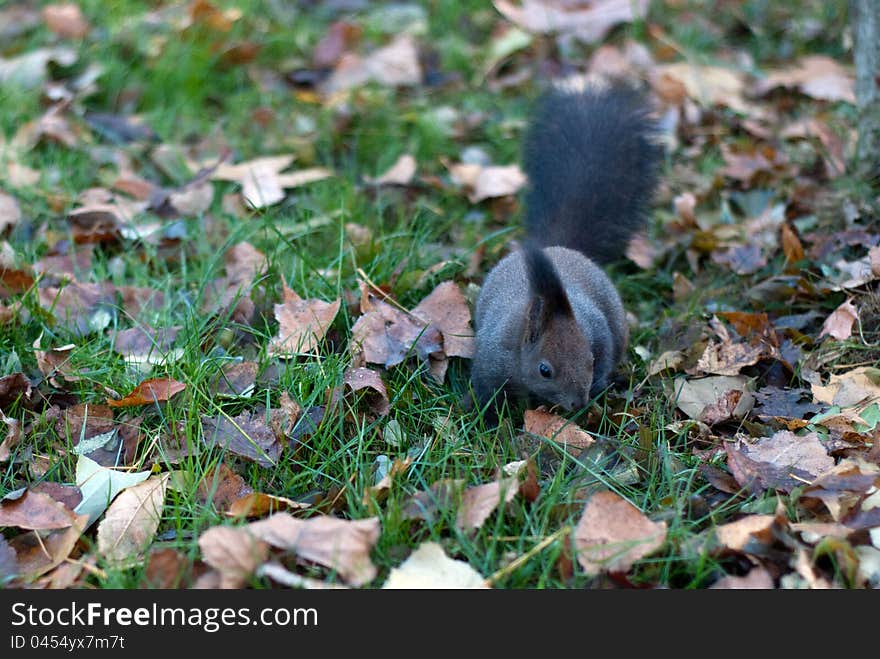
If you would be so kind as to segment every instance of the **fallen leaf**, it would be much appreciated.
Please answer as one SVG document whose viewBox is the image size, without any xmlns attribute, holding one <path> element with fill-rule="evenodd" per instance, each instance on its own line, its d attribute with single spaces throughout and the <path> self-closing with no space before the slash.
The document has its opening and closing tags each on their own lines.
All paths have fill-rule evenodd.
<svg viewBox="0 0 880 659">
<path fill-rule="evenodd" d="M 727 550 L 758 555 L 766 554 L 767 547 L 775 541 L 775 530 L 777 526 L 777 517 L 773 515 L 762 515 L 752 514 L 735 521 L 718 526 L 715 530 L 716 537 L 723 548 Z"/>
<path fill-rule="evenodd" d="M 77 282 L 71 282 L 62 288 L 48 287 L 38 289 L 40 306 L 51 314 L 63 327 L 74 335 L 80 337 L 102 330 L 109 325 L 116 312 L 116 288 L 108 282 L 97 284 L 84 284 Z"/>
<path fill-rule="evenodd" d="M 4 537 L 0 534 L 0 588 L 4 588 L 5 584 L 15 578 L 18 574 L 18 565 L 15 550 L 9 545 Z"/>
<path fill-rule="evenodd" d="M 541 409 L 535 410 L 526 410 L 524 414 L 524 428 L 525 432 L 544 437 L 563 446 L 566 450 L 576 455 L 593 444 L 595 440 L 589 433 L 570 421 L 564 418 Z"/>
<path fill-rule="evenodd" d="M 279 563 L 273 562 L 268 562 L 258 567 L 255 574 L 259 577 L 266 577 L 284 586 L 292 588 L 311 590 L 345 590 L 349 588 L 345 585 L 332 583 L 326 583 L 317 579 L 302 576 L 289 570 Z"/>
<path fill-rule="evenodd" d="M 401 518 L 406 519 L 420 519 L 433 524 L 441 511 L 452 509 L 458 505 L 465 482 L 464 479 L 453 479 L 447 478 L 434 483 L 426 490 L 416 492 L 403 507 Z"/>
<path fill-rule="evenodd" d="M 313 505 L 309 503 L 295 501 L 288 498 L 257 492 L 252 492 L 233 501 L 226 507 L 225 514 L 230 517 L 260 518 L 281 511 L 297 511 L 309 509 Z"/>
<path fill-rule="evenodd" d="M 121 563 L 137 558 L 150 544 L 161 520 L 167 486 L 170 475 L 166 473 L 148 479 L 121 492 L 110 505 L 103 519 L 97 528 L 97 546 L 101 556 L 112 562 Z"/>
<path fill-rule="evenodd" d="M 323 516 L 302 520 L 296 519 L 288 513 L 282 512 L 260 521 L 253 522 L 247 527 L 250 533 L 271 545 L 294 553 L 300 558 L 318 563 L 334 570 L 350 585 L 359 586 L 369 582 L 375 578 L 377 571 L 370 558 L 370 552 L 378 540 L 381 530 L 379 519 L 375 517 L 359 520 L 346 520 Z"/>
<path fill-rule="evenodd" d="M 416 173 L 417 163 L 414 157 L 409 154 L 403 154 L 398 159 L 388 170 L 376 178 L 364 177 L 364 180 L 371 184 L 380 185 L 409 185 Z"/>
<path fill-rule="evenodd" d="M 688 97 L 707 108 L 719 105 L 749 115 L 754 113 L 755 109 L 751 104 L 744 100 L 745 84 L 743 75 L 739 72 L 728 68 L 713 66 L 703 66 L 687 62 L 677 62 L 655 66 L 653 73 L 653 84 L 656 89 L 671 80 L 682 86 Z"/>
<path fill-rule="evenodd" d="M 746 575 L 742 576 L 728 575 L 719 579 L 709 587 L 712 589 L 774 589 L 774 580 L 768 571 L 760 566 L 752 568 Z"/>
<path fill-rule="evenodd" d="M 84 455 L 80 455 L 76 467 L 76 484 L 82 495 L 82 499 L 79 505 L 74 509 L 75 513 L 86 516 L 86 523 L 84 529 L 89 527 L 101 516 L 116 496 L 128 487 L 132 487 L 146 480 L 150 475 L 151 471 L 133 472 L 117 471 L 103 466 Z"/>
<path fill-rule="evenodd" d="M 0 84 L 10 84 L 33 90 L 43 84 L 49 75 L 48 66 L 51 62 L 55 62 L 64 67 L 69 67 L 77 61 L 78 56 L 76 50 L 68 47 L 57 46 L 59 47 L 41 48 L 31 50 L 19 56 L 7 59 L 0 57 Z"/>
<path fill-rule="evenodd" d="M 381 416 L 386 415 L 389 411 L 390 405 L 386 388 L 378 372 L 362 367 L 350 368 L 344 373 L 343 380 L 344 384 L 348 385 L 353 391 L 357 391 L 365 389 L 370 389 L 377 394 L 370 397 L 370 405 L 375 412 Z"/>
<path fill-rule="evenodd" d="M 690 418 L 708 423 L 707 418 L 715 424 L 730 419 L 743 418 L 754 405 L 754 398 L 748 390 L 747 378 L 741 376 L 711 376 L 706 378 L 696 379 L 677 378 L 673 381 L 672 392 L 672 399 L 676 406 Z M 730 408 L 731 397 L 726 395 L 728 391 L 742 392 L 732 408 Z"/>
<path fill-rule="evenodd" d="M 214 526 L 201 534 L 198 541 L 204 562 L 217 570 L 220 575 L 220 588 L 235 589 L 241 588 L 258 567 L 268 559 L 269 545 L 252 534 L 247 527 L 238 528 L 226 526 Z"/>
<path fill-rule="evenodd" d="M 63 38 L 70 39 L 80 39 L 86 36 L 90 30 L 90 26 L 77 5 L 72 3 L 51 4 L 43 8 L 42 15 L 47 27 L 54 33 Z"/>
<path fill-rule="evenodd" d="M 475 346 L 474 332 L 471 326 L 471 317 L 470 308 L 459 287 L 450 280 L 440 284 L 412 310 L 412 315 L 440 330 L 443 336 L 443 351 L 447 356 L 469 358 L 473 357 Z"/>
<path fill-rule="evenodd" d="M 666 539 L 666 522 L 653 522 L 630 503 L 615 493 L 608 491 L 600 491 L 593 495 L 588 502 L 574 532 L 574 543 L 578 561 L 588 575 L 604 572 L 627 572 L 636 561 L 652 553 L 662 546 Z"/>
<path fill-rule="evenodd" d="M 181 328 L 174 327 L 154 329 L 146 326 L 117 331 L 114 337 L 113 350 L 124 357 L 127 362 L 134 365 L 163 365 L 174 361 L 183 355 L 183 349 L 173 350 L 173 345 Z"/>
<path fill-rule="evenodd" d="M 0 191 L 0 236 L 8 229 L 16 225 L 20 220 L 22 216 L 21 210 L 18 202 L 15 197 Z"/>
<path fill-rule="evenodd" d="M 729 468 L 740 485 L 751 492 L 756 493 L 768 489 L 777 489 L 788 493 L 796 487 L 811 483 L 819 476 L 834 466 L 834 460 L 828 454 L 816 433 L 809 433 L 801 437 L 787 430 L 782 430 L 767 438 L 763 438 L 752 444 L 742 443 L 738 446 L 726 445 Z"/>
<path fill-rule="evenodd" d="M 853 325 L 858 321 L 859 317 L 858 309 L 852 303 L 852 297 L 839 306 L 825 319 L 819 338 L 827 335 L 837 340 L 842 341 L 851 337 Z"/>
<path fill-rule="evenodd" d="M 417 47 L 411 35 L 404 34 L 397 37 L 387 45 L 374 51 L 364 58 L 353 53 L 346 53 L 338 61 L 331 75 L 326 81 L 322 88 L 325 94 L 333 94 L 355 88 L 371 82 L 390 87 L 405 86 L 413 86 L 421 83 L 423 76 Z"/>
<path fill-rule="evenodd" d="M 22 438 L 20 423 L 17 419 L 9 418 L 0 411 L 0 420 L 6 425 L 7 429 L 3 439 L 0 443 L 0 463 L 6 462 L 12 455 L 12 453 L 20 443 Z"/>
<path fill-rule="evenodd" d="M 202 417 L 202 439 L 210 446 L 218 446 L 255 462 L 264 467 L 271 467 L 277 464 L 282 448 L 273 431 L 268 427 L 263 414 L 247 411 L 233 418 L 224 415 L 215 417 Z"/>
<path fill-rule="evenodd" d="M 142 381 L 133 391 L 120 400 L 107 399 L 106 404 L 111 407 L 128 407 L 144 405 L 167 401 L 172 397 L 185 389 L 186 385 L 169 378 L 155 378 Z"/>
<path fill-rule="evenodd" d="M 4 498 L 0 503 L 0 527 L 11 526 L 31 530 L 42 530 L 66 528 L 75 522 L 76 516 L 65 506 L 46 494 L 25 490 L 23 494 L 14 500 Z"/>
<path fill-rule="evenodd" d="M 738 275 L 746 275 L 753 274 L 762 268 L 767 265 L 767 259 L 759 245 L 751 244 L 730 247 L 723 251 L 717 251 L 713 252 L 711 257 L 713 262 L 725 266 Z M 676 299 L 684 299 L 682 296 Z"/>
<path fill-rule="evenodd" d="M 154 589 L 168 589 L 186 587 L 190 582 L 191 561 L 176 549 L 170 548 L 155 549 L 151 551 L 147 560 L 143 580 L 139 587 Z"/>
<path fill-rule="evenodd" d="M 17 536 L 11 540 L 9 544 L 16 552 L 19 578 L 25 582 L 31 581 L 60 565 L 72 552 L 88 523 L 88 515 L 77 515 L 69 528 L 54 531 L 43 537 L 34 532 L 25 533 Z"/>
<path fill-rule="evenodd" d="M 362 32 L 362 27 L 354 23 L 343 21 L 336 21 L 330 25 L 324 35 L 318 42 L 312 52 L 312 61 L 315 67 L 320 69 L 333 67 L 341 58 L 349 47 L 353 45 L 360 37 Z"/>
<path fill-rule="evenodd" d="M 454 182 L 469 189 L 468 197 L 472 203 L 478 203 L 486 199 L 514 195 L 526 184 L 527 178 L 518 165 L 498 166 L 485 166 L 473 163 L 460 163 L 447 165 Z"/>
<path fill-rule="evenodd" d="M 483 577 L 466 562 L 449 558 L 439 544 L 432 542 L 424 542 L 398 567 L 392 568 L 387 579 L 381 589 L 483 589 L 489 587 Z"/>
<path fill-rule="evenodd" d="M 0 377 L 0 409 L 7 409 L 14 403 L 23 397 L 25 398 L 29 397 L 31 390 L 31 384 L 27 377 L 21 372 L 16 372 Z"/>
<path fill-rule="evenodd" d="M 209 182 L 195 183 L 197 184 L 188 185 L 181 189 L 176 191 L 172 191 L 169 195 L 168 200 L 172 207 L 180 214 L 186 216 L 198 216 L 203 214 L 209 210 L 213 202 L 214 194 L 214 190 L 213 185 Z"/>
<path fill-rule="evenodd" d="M 833 59 L 822 55 L 812 55 L 803 58 L 790 68 L 772 71 L 755 86 L 755 93 L 764 94 L 777 87 L 795 87 L 805 94 L 815 99 L 833 101 L 844 101 L 852 104 L 856 103 L 854 79 L 851 74 Z"/>
<path fill-rule="evenodd" d="M 275 317 L 279 323 L 278 333 L 269 343 L 269 354 L 285 357 L 301 354 L 308 354 L 314 351 L 329 329 L 339 310 L 341 298 L 329 303 L 318 299 L 303 299 L 285 284 L 283 284 L 284 301 L 274 306 Z"/>
<path fill-rule="evenodd" d="M 743 368 L 757 363 L 766 354 L 766 348 L 761 345 L 752 345 L 745 343 L 735 343 L 729 341 L 717 342 L 713 341 L 709 343 L 693 369 L 687 369 L 690 374 L 737 375 Z"/>
<path fill-rule="evenodd" d="M 827 385 L 811 384 L 811 389 L 815 402 L 838 406 L 842 408 L 855 407 L 862 409 L 875 402 L 880 401 L 880 369 L 872 367 L 859 367 L 843 373 L 831 375 Z"/>
<path fill-rule="evenodd" d="M 279 202 L 285 197 L 284 189 L 293 188 L 330 177 L 332 172 L 323 168 L 314 168 L 286 174 L 281 173 L 290 166 L 294 159 L 294 155 L 279 155 L 262 157 L 234 165 L 222 162 L 211 174 L 212 180 L 226 180 L 238 183 L 242 186 L 242 194 L 246 202 L 253 208 L 263 208 Z"/>
<path fill-rule="evenodd" d="M 542 33 L 569 33 L 586 43 L 593 43 L 599 41 L 616 25 L 629 22 L 646 15 L 648 4 L 647 0 L 598 0 L 586 4 L 566 2 L 565 0 L 523 0 L 518 4 L 505 0 L 493 0 L 496 9 L 509 20 L 529 32 Z"/>
<path fill-rule="evenodd" d="M 32 484 L 29 489 L 32 492 L 38 492 L 42 494 L 46 494 L 72 511 L 78 506 L 82 499 L 82 495 L 80 491 L 77 487 L 44 480 L 38 483 Z"/>
<path fill-rule="evenodd" d="M 465 531 L 481 528 L 484 522 L 501 503 L 510 503 L 519 491 L 519 482 L 517 477 L 501 479 L 490 483 L 467 488 L 462 494 L 456 521 L 456 527 Z"/>
<path fill-rule="evenodd" d="M 758 406 L 753 410 L 758 417 L 765 420 L 776 417 L 787 419 L 802 419 L 809 415 L 814 415 L 822 409 L 817 405 L 811 402 L 812 398 L 809 391 L 805 389 L 781 389 L 774 387 L 765 387 L 753 393 Z M 810 400 L 802 400 L 807 397 Z"/>
<path fill-rule="evenodd" d="M 198 483 L 197 490 L 197 498 L 204 503 L 212 503 L 218 511 L 226 510 L 232 503 L 254 492 L 241 476 L 233 471 L 225 463 L 219 463 L 217 466 L 207 471 Z"/>
<path fill-rule="evenodd" d="M 362 353 L 364 360 L 369 363 L 380 364 L 388 368 L 402 362 L 413 351 L 420 360 L 427 361 L 430 355 L 442 352 L 442 334 L 435 328 L 427 325 L 420 319 L 381 300 L 367 290 L 366 284 L 362 284 L 362 298 L 361 307 L 363 312 L 352 328 L 351 346 L 353 351 Z"/>
<path fill-rule="evenodd" d="M 222 368 L 212 385 L 215 395 L 238 398 L 251 396 L 255 388 L 258 365 L 255 361 L 242 361 L 228 364 Z"/>
</svg>

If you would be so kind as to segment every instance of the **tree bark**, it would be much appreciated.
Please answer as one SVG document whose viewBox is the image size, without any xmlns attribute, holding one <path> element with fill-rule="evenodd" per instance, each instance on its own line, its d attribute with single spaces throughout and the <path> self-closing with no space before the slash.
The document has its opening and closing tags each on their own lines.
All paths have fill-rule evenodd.
<svg viewBox="0 0 880 659">
<path fill-rule="evenodd" d="M 850 22 L 854 39 L 854 57 L 856 72 L 856 93 L 858 108 L 858 134 L 857 159 L 860 168 L 864 168 L 869 175 L 877 176 L 880 172 L 880 0 L 849 0 Z"/>
</svg>

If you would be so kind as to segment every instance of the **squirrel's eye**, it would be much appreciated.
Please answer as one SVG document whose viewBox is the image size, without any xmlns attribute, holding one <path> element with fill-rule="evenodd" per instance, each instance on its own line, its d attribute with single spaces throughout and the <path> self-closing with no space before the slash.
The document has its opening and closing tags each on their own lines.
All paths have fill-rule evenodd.
<svg viewBox="0 0 880 659">
<path fill-rule="evenodd" d="M 539 371 L 542 377 L 547 378 L 552 378 L 552 370 L 550 366 L 545 362 L 541 362 L 539 365 Z"/>
</svg>

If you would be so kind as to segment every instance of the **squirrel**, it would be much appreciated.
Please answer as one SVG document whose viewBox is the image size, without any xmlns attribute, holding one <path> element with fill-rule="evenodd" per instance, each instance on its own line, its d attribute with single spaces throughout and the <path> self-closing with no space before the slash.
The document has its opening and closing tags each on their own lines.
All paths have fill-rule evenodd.
<svg viewBox="0 0 880 659">
<path fill-rule="evenodd" d="M 628 328 L 620 295 L 601 266 L 621 257 L 632 235 L 643 227 L 657 183 L 663 150 L 659 140 L 659 128 L 644 95 L 621 80 L 601 80 L 579 85 L 556 85 L 540 97 L 526 132 L 523 149 L 524 170 L 530 183 L 526 193 L 526 236 L 522 248 L 504 257 L 487 275 L 475 305 L 476 345 L 471 377 L 474 395 L 481 406 L 494 399 L 496 407 L 505 399 L 549 402 L 570 411 L 582 408 L 607 385 L 628 344 Z"/>
</svg>

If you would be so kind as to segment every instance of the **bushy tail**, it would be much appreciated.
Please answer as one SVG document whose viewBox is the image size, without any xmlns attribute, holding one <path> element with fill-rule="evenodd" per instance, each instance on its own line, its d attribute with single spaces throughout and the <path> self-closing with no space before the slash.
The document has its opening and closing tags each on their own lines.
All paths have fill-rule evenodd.
<svg viewBox="0 0 880 659">
<path fill-rule="evenodd" d="M 621 257 L 631 236 L 642 227 L 657 181 L 663 150 L 658 140 L 659 128 L 649 115 L 650 109 L 645 96 L 621 82 L 586 85 L 583 89 L 555 88 L 539 99 L 524 145 L 524 166 L 530 185 L 526 198 L 526 227 L 529 238 L 544 246 L 561 245 L 579 250 L 596 261 L 604 263 Z"/>
</svg>

